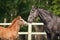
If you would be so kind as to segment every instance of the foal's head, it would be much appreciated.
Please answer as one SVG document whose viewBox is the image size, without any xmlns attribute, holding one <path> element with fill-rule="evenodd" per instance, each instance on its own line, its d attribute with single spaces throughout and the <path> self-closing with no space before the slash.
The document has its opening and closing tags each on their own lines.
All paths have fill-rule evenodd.
<svg viewBox="0 0 60 40">
<path fill-rule="evenodd" d="M 20 17 L 22 16 L 18 16 L 17 18 L 19 22 L 20 25 L 27 25 L 28 23 L 24 20 Z"/>
</svg>

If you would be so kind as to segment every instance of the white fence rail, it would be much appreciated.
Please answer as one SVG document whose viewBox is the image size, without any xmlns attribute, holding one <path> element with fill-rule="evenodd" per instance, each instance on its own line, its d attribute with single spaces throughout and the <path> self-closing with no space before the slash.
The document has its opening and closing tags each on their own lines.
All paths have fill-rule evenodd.
<svg viewBox="0 0 60 40">
<path fill-rule="evenodd" d="M 23 34 L 28 34 L 28 40 L 31 40 L 31 36 L 32 34 L 35 35 L 35 34 L 46 35 L 46 33 L 44 32 L 32 32 L 32 25 L 45 25 L 42 23 L 28 23 L 28 32 L 19 32 L 17 33 L 22 35 Z M 12 23 L 0 23 L 0 25 L 10 25 Z"/>
<path fill-rule="evenodd" d="M 12 23 L 0 23 L 0 25 L 10 25 Z"/>
</svg>

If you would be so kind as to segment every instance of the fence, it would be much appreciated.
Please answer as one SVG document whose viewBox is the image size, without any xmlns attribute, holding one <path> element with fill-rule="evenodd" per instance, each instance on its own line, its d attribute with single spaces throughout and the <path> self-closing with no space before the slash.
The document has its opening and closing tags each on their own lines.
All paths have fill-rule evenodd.
<svg viewBox="0 0 60 40">
<path fill-rule="evenodd" d="M 31 36 L 32 34 L 35 35 L 35 34 L 46 35 L 46 33 L 44 32 L 32 32 L 32 25 L 45 25 L 42 23 L 28 23 L 28 32 L 18 32 L 18 34 L 28 34 L 28 40 L 31 40 Z M 10 25 L 12 23 L 0 23 L 0 25 Z"/>
</svg>

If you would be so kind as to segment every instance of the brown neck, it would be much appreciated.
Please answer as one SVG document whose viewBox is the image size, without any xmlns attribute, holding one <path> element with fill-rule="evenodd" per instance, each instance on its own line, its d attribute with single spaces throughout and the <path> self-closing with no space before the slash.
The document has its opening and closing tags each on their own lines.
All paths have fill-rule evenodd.
<svg viewBox="0 0 60 40">
<path fill-rule="evenodd" d="M 16 31 L 19 31 L 20 27 L 20 26 L 17 19 L 15 19 L 12 21 L 12 24 L 6 28 Z"/>
</svg>

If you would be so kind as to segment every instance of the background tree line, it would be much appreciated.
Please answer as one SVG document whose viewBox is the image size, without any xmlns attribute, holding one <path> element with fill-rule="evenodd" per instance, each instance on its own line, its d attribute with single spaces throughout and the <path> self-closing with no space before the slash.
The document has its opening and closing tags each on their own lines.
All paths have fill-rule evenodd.
<svg viewBox="0 0 60 40">
<path fill-rule="evenodd" d="M 7 22 L 11 22 L 13 19 L 15 17 L 19 15 L 21 15 L 26 21 L 29 14 L 30 10 L 33 4 L 34 5 L 37 7 L 42 8 L 54 13 L 55 14 L 59 16 L 60 16 L 59 13 L 60 15 L 60 7 L 59 3 L 60 5 L 60 0 L 0 0 L 0 20 L 1 18 L 0 22 L 4 22 L 4 18 L 8 19 L 7 20 Z M 9 16 L 9 17 L 8 18 L 8 16 Z"/>
</svg>

